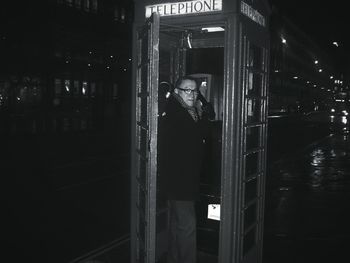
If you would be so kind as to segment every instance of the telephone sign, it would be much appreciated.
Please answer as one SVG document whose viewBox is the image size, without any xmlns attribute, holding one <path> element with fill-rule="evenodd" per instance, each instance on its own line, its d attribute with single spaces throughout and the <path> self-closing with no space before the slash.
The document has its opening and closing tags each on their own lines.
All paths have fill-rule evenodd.
<svg viewBox="0 0 350 263">
<path fill-rule="evenodd" d="M 169 3 L 165 3 L 145 6 L 146 17 L 150 17 L 153 12 L 157 12 L 161 16 L 183 15 L 201 13 L 214 12 L 222 10 L 222 0 L 198 0 L 194 1 L 178 2 Z"/>
</svg>

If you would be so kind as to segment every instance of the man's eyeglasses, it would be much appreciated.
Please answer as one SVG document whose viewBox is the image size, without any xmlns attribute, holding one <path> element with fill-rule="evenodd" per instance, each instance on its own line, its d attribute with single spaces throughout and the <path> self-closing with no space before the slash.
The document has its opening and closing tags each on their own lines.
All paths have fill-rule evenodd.
<svg viewBox="0 0 350 263">
<path fill-rule="evenodd" d="M 199 91 L 197 89 L 193 90 L 192 89 L 188 89 L 176 88 L 184 92 L 188 95 L 192 94 L 193 93 L 195 95 L 197 95 Z"/>
</svg>

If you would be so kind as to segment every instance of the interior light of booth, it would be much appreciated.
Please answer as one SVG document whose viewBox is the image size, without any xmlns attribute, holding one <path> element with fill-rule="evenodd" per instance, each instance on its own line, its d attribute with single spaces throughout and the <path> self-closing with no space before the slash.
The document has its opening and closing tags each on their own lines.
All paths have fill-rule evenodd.
<svg viewBox="0 0 350 263">
<path fill-rule="evenodd" d="M 204 27 L 200 30 L 210 32 L 219 32 L 224 31 L 226 30 L 222 27 Z"/>
</svg>

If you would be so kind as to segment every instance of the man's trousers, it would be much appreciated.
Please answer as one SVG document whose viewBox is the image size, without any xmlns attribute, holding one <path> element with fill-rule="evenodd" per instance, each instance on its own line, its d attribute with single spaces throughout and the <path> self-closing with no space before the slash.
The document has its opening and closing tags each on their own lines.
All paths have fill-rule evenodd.
<svg viewBox="0 0 350 263">
<path fill-rule="evenodd" d="M 168 252 L 167 263 L 195 263 L 196 261 L 197 244 L 196 239 L 196 220 L 195 205 L 195 201 L 187 201 L 169 200 L 169 237 Z"/>
</svg>

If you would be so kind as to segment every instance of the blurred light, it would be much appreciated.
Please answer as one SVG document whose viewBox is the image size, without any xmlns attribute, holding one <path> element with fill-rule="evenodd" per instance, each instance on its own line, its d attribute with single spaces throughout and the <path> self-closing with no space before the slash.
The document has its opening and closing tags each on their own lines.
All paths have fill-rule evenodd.
<svg viewBox="0 0 350 263">
<path fill-rule="evenodd" d="M 90 67 L 91 65 L 89 62 L 88 66 Z"/>
<path fill-rule="evenodd" d="M 293 79 L 298 79 L 298 76 L 294 76 Z"/>
<path fill-rule="evenodd" d="M 130 61 L 133 59 L 129 58 L 129 62 Z"/>
<path fill-rule="evenodd" d="M 64 62 L 67 64 L 70 62 L 67 60 Z"/>
<path fill-rule="evenodd" d="M 332 107 L 331 112 L 335 112 L 335 109 L 333 108 Z"/>
<path fill-rule="evenodd" d="M 347 117 L 346 116 L 342 116 L 342 120 L 340 121 L 344 124 L 347 124 Z"/>
<path fill-rule="evenodd" d="M 314 63 L 317 64 L 318 64 L 318 60 L 315 60 Z"/>
<path fill-rule="evenodd" d="M 345 110 L 342 110 L 342 112 L 346 117 L 348 114 L 349 113 Z"/>
<path fill-rule="evenodd" d="M 337 47 L 339 47 L 339 46 L 338 42 L 334 41 L 332 44 Z"/>
<path fill-rule="evenodd" d="M 317 71 L 321 72 L 324 70 L 320 69 Z"/>
<path fill-rule="evenodd" d="M 224 31 L 224 28 L 220 27 L 206 27 L 201 29 L 202 31 L 213 32 L 217 32 Z"/>
<path fill-rule="evenodd" d="M 309 82 L 311 81 L 306 81 L 307 84 L 311 83 Z"/>
<path fill-rule="evenodd" d="M 286 40 L 282 35 L 281 40 L 282 38 L 282 43 L 285 44 L 288 42 Z"/>
<path fill-rule="evenodd" d="M 330 79 L 333 79 L 333 76 L 330 76 Z"/>
<path fill-rule="evenodd" d="M 113 55 L 110 55 L 110 58 L 113 58 Z"/>
</svg>

